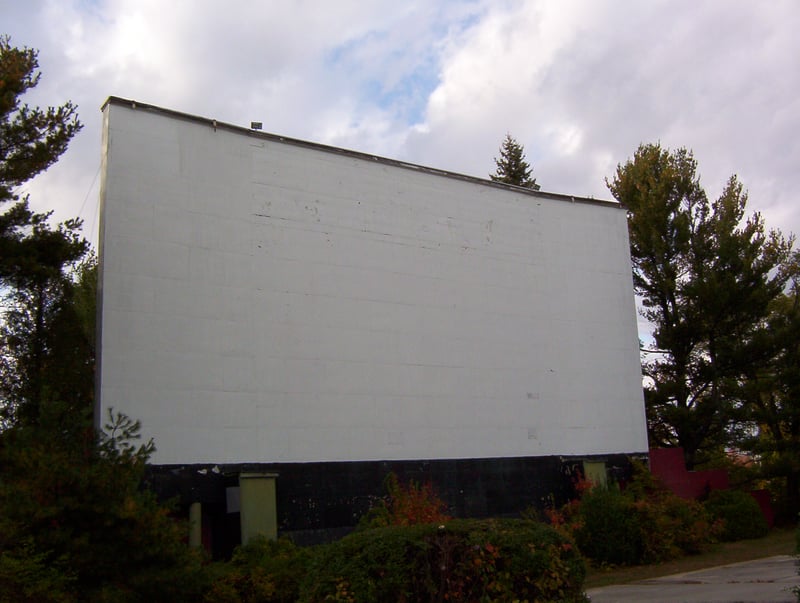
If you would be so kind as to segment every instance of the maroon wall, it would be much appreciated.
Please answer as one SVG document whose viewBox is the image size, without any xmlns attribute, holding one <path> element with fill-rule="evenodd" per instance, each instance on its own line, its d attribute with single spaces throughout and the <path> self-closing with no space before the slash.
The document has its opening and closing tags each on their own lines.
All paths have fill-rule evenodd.
<svg viewBox="0 0 800 603">
<path fill-rule="evenodd" d="M 724 490 L 730 488 L 728 475 L 726 471 L 721 469 L 704 471 L 686 471 L 682 448 L 663 448 L 661 449 L 650 449 L 649 454 L 650 467 L 651 473 L 662 481 L 671 490 L 677 495 L 686 499 L 699 499 L 705 497 L 710 491 L 720 489 Z M 771 506 L 769 493 L 763 489 L 749 493 L 754 497 L 770 527 L 774 526 L 774 512 Z"/>
<path fill-rule="evenodd" d="M 698 499 L 708 494 L 712 489 L 729 489 L 729 480 L 726 470 L 692 471 L 686 471 L 682 448 L 663 448 L 661 449 L 650 449 L 649 454 L 651 473 L 662 480 L 675 494 L 686 499 Z"/>
</svg>

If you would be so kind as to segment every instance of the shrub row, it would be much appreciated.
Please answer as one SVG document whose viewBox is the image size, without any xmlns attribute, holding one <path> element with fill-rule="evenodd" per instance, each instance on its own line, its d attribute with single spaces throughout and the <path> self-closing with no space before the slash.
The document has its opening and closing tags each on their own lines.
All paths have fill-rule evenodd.
<svg viewBox="0 0 800 603">
<path fill-rule="evenodd" d="M 678 497 L 660 483 L 642 466 L 634 466 L 634 478 L 623 492 L 617 487 L 584 489 L 581 498 L 550 514 L 551 521 L 557 529 L 574 540 L 584 555 L 598 564 L 625 565 L 656 563 L 687 554 L 699 553 L 709 545 L 719 539 L 729 541 L 764 536 L 768 530 L 767 524 L 754 498 L 742 491 L 714 491 L 703 504 Z"/>
<path fill-rule="evenodd" d="M 307 602 L 464 601 L 581 601 L 585 568 L 579 551 L 596 563 L 619 565 L 653 563 L 700 551 L 717 538 L 728 540 L 764 536 L 768 527 L 753 497 L 738 491 L 714 491 L 704 504 L 679 498 L 657 481 L 643 466 L 637 466 L 628 488 L 595 488 L 584 482 L 576 485 L 581 498 L 550 514 L 552 527 L 534 520 L 448 520 L 443 505 L 430 489 L 412 484 L 407 488 L 399 487 L 396 477 L 390 476 L 386 486 L 391 496 L 354 533 L 335 543 L 308 549 L 299 548 L 284 540 L 273 542 L 260 538 L 238 549 L 230 563 L 211 565 L 205 603 Z"/>
<path fill-rule="evenodd" d="M 631 564 L 653 563 L 700 551 L 713 540 L 714 530 L 701 505 L 693 501 L 686 501 L 669 494 L 656 497 L 637 499 L 615 489 L 603 489 L 597 488 L 584 496 L 577 511 L 579 522 L 575 530 L 575 539 L 580 549 L 586 556 L 599 563 L 624 565 Z"/>
<path fill-rule="evenodd" d="M 501 520 L 454 520 L 441 525 L 392 526 L 356 532 L 334 543 L 311 549 L 299 549 L 285 541 L 279 543 L 257 540 L 239 550 L 231 563 L 218 566 L 218 574 L 205 599 L 206 603 L 263 602 L 301 601 L 306 602 L 339 601 L 345 602 L 440 601 L 466 602 L 483 601 L 583 601 L 584 561 L 570 541 L 549 526 L 534 521 L 505 519 Z"/>
</svg>

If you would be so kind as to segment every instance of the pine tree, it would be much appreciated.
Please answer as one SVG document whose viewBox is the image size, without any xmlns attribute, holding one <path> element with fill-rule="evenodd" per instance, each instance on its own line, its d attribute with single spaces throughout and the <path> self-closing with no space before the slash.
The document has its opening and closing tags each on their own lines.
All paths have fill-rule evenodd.
<svg viewBox="0 0 800 603">
<path fill-rule="evenodd" d="M 154 448 L 152 442 L 139 443 L 139 423 L 110 412 L 104 432 L 96 432 L 84 421 L 54 404 L 44 408 L 38 425 L 18 425 L 0 434 L 0 602 L 23 601 L 43 601 L 64 603 L 148 601 L 152 603 L 201 600 L 201 553 L 182 542 L 188 527 L 170 516 L 169 508 L 160 505 L 151 491 L 141 487 L 148 459 Z"/>
<path fill-rule="evenodd" d="M 789 277 L 789 284 L 784 293 L 772 302 L 769 317 L 762 325 L 758 341 L 768 354 L 751 364 L 748 379 L 743 388 L 747 399 L 742 418 L 749 422 L 747 434 L 738 445 L 740 449 L 749 451 L 759 461 L 761 477 L 773 480 L 772 486 L 779 485 L 778 492 L 785 492 L 785 506 L 781 510 L 786 518 L 794 520 L 800 510 L 800 252 L 795 252 L 782 268 Z"/>
<path fill-rule="evenodd" d="M 495 157 L 496 173 L 490 176 L 493 181 L 506 183 L 536 190 L 541 190 L 535 178 L 531 178 L 532 169 L 525 156 L 524 147 L 508 133 L 500 147 L 500 159 Z"/>
<path fill-rule="evenodd" d="M 17 188 L 55 163 L 82 126 L 78 120 L 75 106 L 70 102 L 44 110 L 20 103 L 20 97 L 39 83 L 37 50 L 12 47 L 9 36 L 0 36 L 0 207 L 10 204 L 0 216 L 0 284 L 23 288 L 34 283 L 41 283 L 62 272 L 64 266 L 80 259 L 88 249 L 88 243 L 79 236 L 80 220 L 70 220 L 53 229 L 49 224 L 50 213 L 35 213 L 29 208 L 29 196 L 21 198 L 16 192 Z"/>
<path fill-rule="evenodd" d="M 0 412 L 6 426 L 21 417 L 36 421 L 46 392 L 45 376 L 52 357 L 50 353 L 51 323 L 70 288 L 67 273 L 88 251 L 88 242 L 79 234 L 81 220 L 69 220 L 53 228 L 49 222 L 52 212 L 36 213 L 30 209 L 28 196 L 20 198 L 17 191 L 20 186 L 52 165 L 65 151 L 70 141 L 81 128 L 74 105 L 68 102 L 60 106 L 42 109 L 21 103 L 20 97 L 39 83 L 37 51 L 12 46 L 9 36 L 0 36 L 0 208 L 6 207 L 0 215 L 0 284 L 3 288 L 3 334 L 0 352 Z"/>
<path fill-rule="evenodd" d="M 4 314 L 0 330 L 0 430 L 19 423 L 37 423 L 45 405 L 56 404 L 63 407 L 65 412 L 80 415 L 89 423 L 93 409 L 94 394 L 95 336 L 95 304 L 97 273 L 96 257 L 92 255 L 69 274 L 28 287 L 12 290 L 4 297 Z"/>
<path fill-rule="evenodd" d="M 643 314 L 654 326 L 653 338 L 655 350 L 648 354 L 643 369 L 652 382 L 645 392 L 650 443 L 654 446 L 682 446 L 689 469 L 709 458 L 705 454 L 730 444 L 737 413 L 744 403 L 742 385 L 752 367 L 767 353 L 759 343 L 759 329 L 768 316 L 771 302 L 780 296 L 787 278 L 781 267 L 787 259 L 793 241 L 784 239 L 778 231 L 767 231 L 759 213 L 745 218 L 747 195 L 735 176 L 731 178 L 719 198 L 711 203 L 700 185 L 693 154 L 685 149 L 671 151 L 652 144 L 640 146 L 633 159 L 618 167 L 613 181 L 607 183 L 614 197 L 627 208 L 634 286 L 643 303 Z"/>
<path fill-rule="evenodd" d="M 8 37 L 0 37 L 0 206 L 11 205 L 0 217 L 0 290 L 3 294 L 0 326 L 0 601 L 193 601 L 201 598 L 197 589 L 200 558 L 181 541 L 186 531 L 141 483 L 153 442 L 137 445 L 139 422 L 111 413 L 104 431 L 94 430 L 92 416 L 95 324 L 96 265 L 93 256 L 82 262 L 89 245 L 79 234 L 80 222 L 74 219 L 52 228 L 49 224 L 50 213 L 36 214 L 16 192 L 19 186 L 54 163 L 81 127 L 72 103 L 44 110 L 20 104 L 19 97 L 39 82 L 37 52 L 12 47 Z"/>
</svg>

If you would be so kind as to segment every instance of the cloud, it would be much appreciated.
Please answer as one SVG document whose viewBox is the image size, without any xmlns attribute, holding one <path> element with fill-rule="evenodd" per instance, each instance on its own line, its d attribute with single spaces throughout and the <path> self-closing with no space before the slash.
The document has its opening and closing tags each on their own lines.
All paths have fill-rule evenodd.
<svg viewBox="0 0 800 603">
<path fill-rule="evenodd" d="M 603 179 L 611 175 L 616 164 L 631 156 L 639 143 L 661 141 L 665 146 L 694 148 L 709 193 L 718 194 L 730 174 L 737 171 L 750 189 L 753 208 L 767 210 L 792 231 L 800 228 L 800 218 L 786 206 L 790 203 L 792 172 L 800 156 L 796 133 L 799 125 L 798 94 L 800 71 L 795 67 L 800 44 L 796 41 L 799 10 L 789 1 L 763 5 L 704 2 L 691 4 L 576 1 L 559 3 L 531 2 L 511 3 L 492 10 L 470 30 L 452 40 L 443 60 L 441 83 L 430 96 L 424 125 L 409 135 L 407 155 L 449 169 L 481 175 L 492 169 L 491 158 L 507 130 L 524 144 L 539 181 L 546 190 L 609 198 Z"/>
<path fill-rule="evenodd" d="M 75 211 L 76 199 L 84 199 L 99 163 L 100 105 L 107 96 L 116 95 L 243 125 L 253 120 L 262 121 L 268 131 L 394 156 L 405 140 L 404 130 L 421 118 L 431 89 L 438 83 L 440 37 L 474 19 L 483 10 L 481 2 L 431 3 L 364 2 L 347 0 L 332 4 L 320 2 L 212 2 L 140 0 L 52 1 L 14 6 L 14 42 L 39 48 L 44 78 L 27 100 L 35 104 L 57 104 L 69 98 L 78 103 L 85 127 L 58 166 L 26 187 L 35 207 L 54 207 L 61 220 Z"/>
<path fill-rule="evenodd" d="M 544 190 L 609 199 L 604 180 L 644 142 L 661 141 L 665 146 L 693 148 L 708 192 L 718 195 L 730 173 L 737 172 L 749 190 L 752 209 L 763 210 L 768 225 L 800 233 L 800 209 L 794 201 L 794 175 L 800 159 L 800 73 L 798 69 L 800 10 L 791 0 L 757 4 L 704 1 L 690 3 L 595 0 L 411 2 L 343 0 L 339 2 L 96 0 L 44 0 L 0 5 L 0 12 L 15 42 L 40 49 L 43 79 L 27 100 L 35 104 L 57 104 L 69 98 L 78 102 L 85 127 L 61 162 L 27 187 L 36 206 L 55 207 L 61 220 L 83 209 L 88 224 L 94 217 L 100 149 L 100 104 L 110 93 L 242 125 L 261 120 L 266 130 L 479 176 L 489 176 L 500 141 L 508 131 L 522 143 Z"/>
</svg>

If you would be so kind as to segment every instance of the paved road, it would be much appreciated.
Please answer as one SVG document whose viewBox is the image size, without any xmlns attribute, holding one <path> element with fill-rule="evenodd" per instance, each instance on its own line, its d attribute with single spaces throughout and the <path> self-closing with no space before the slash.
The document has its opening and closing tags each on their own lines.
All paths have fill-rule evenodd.
<svg viewBox="0 0 800 603">
<path fill-rule="evenodd" d="M 800 583 L 800 577 L 793 557 L 783 555 L 647 580 L 629 584 L 592 589 L 586 591 L 593 603 L 631 603 L 635 602 L 664 603 L 786 603 L 798 601 L 790 589 Z"/>
</svg>

